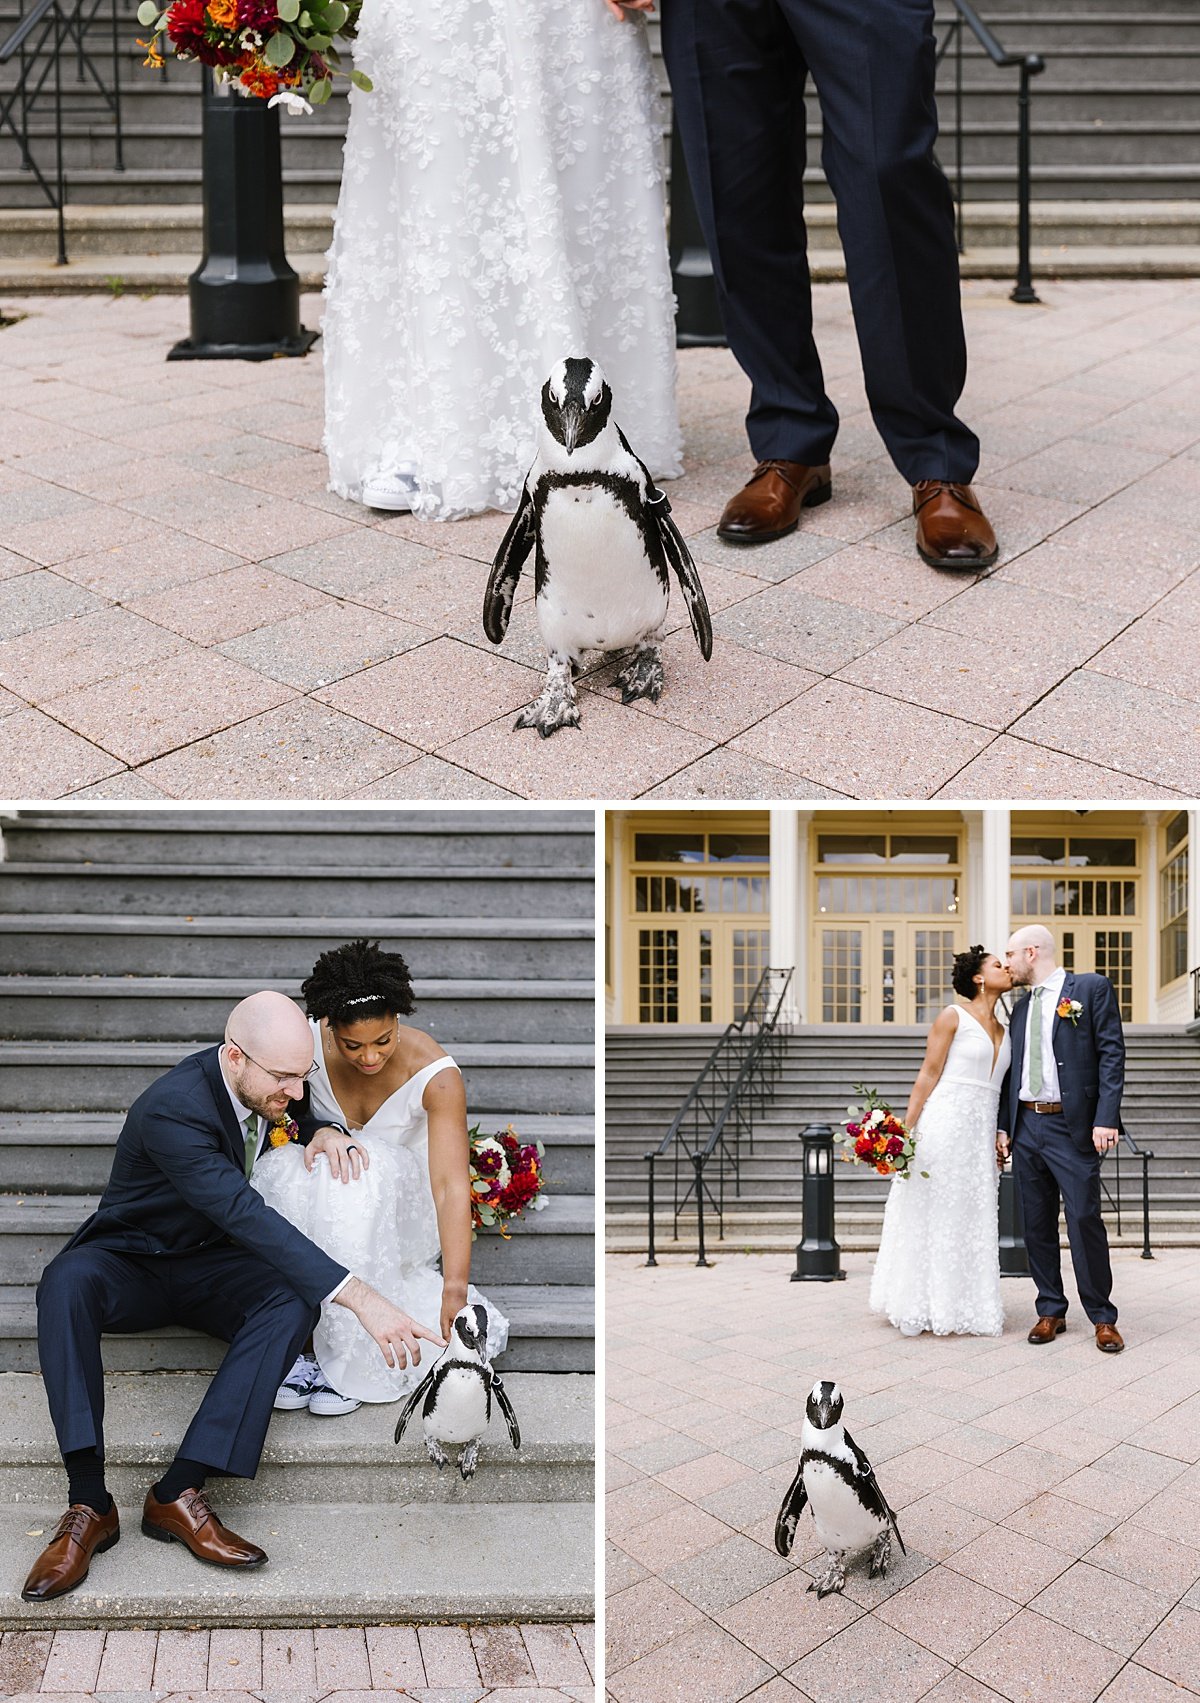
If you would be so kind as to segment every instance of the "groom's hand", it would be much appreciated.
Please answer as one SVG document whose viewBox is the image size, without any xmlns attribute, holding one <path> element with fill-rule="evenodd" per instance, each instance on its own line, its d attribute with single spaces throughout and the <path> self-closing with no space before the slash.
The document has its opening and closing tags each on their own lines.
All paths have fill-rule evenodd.
<svg viewBox="0 0 1200 1703">
<path fill-rule="evenodd" d="M 1119 1129 L 1096 1126 L 1093 1130 L 1093 1143 L 1096 1149 L 1102 1156 L 1119 1141 Z"/>
<path fill-rule="evenodd" d="M 415 1366 L 421 1362 L 420 1340 L 428 1341 L 439 1347 L 445 1347 L 445 1340 L 412 1318 L 357 1277 L 351 1277 L 334 1300 L 352 1311 L 368 1334 L 376 1341 L 388 1365 L 401 1370 L 410 1362 Z"/>
<path fill-rule="evenodd" d="M 370 1162 L 366 1149 L 359 1144 L 357 1138 L 331 1126 L 324 1126 L 317 1130 L 303 1151 L 304 1166 L 311 1174 L 317 1157 L 323 1152 L 327 1156 L 333 1178 L 346 1183 L 359 1178 Z"/>
<path fill-rule="evenodd" d="M 608 8 L 618 19 L 624 19 L 626 12 L 631 11 L 654 11 L 654 0 L 604 0 Z"/>
<path fill-rule="evenodd" d="M 1010 1154 L 1010 1141 L 1006 1131 L 997 1131 L 996 1138 L 996 1154 L 998 1166 L 1002 1169 Z"/>
</svg>

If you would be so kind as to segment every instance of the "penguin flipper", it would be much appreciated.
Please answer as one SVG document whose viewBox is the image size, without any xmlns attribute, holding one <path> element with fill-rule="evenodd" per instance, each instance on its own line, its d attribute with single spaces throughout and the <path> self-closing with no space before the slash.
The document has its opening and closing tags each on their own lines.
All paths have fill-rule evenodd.
<svg viewBox="0 0 1200 1703">
<path fill-rule="evenodd" d="M 398 1444 L 409 1421 L 426 1392 L 434 1377 L 436 1366 L 433 1366 L 411 1393 L 401 1412 L 394 1431 L 394 1442 Z"/>
<path fill-rule="evenodd" d="M 505 636 L 517 585 L 524 565 L 533 547 L 535 532 L 535 510 L 526 480 L 517 510 L 507 530 L 495 557 L 486 587 L 483 612 L 483 625 L 486 636 L 494 644 L 500 644 Z"/>
<path fill-rule="evenodd" d="M 870 1463 L 865 1454 L 848 1433 L 844 1432 L 845 1441 L 855 1457 L 857 1475 L 864 1500 L 873 1505 L 880 1518 L 889 1524 L 900 1546 L 902 1553 L 907 1553 L 894 1513 L 883 1494 Z"/>
<path fill-rule="evenodd" d="M 658 532 L 668 566 L 674 573 L 680 585 L 696 640 L 705 661 L 711 659 L 713 640 L 711 618 L 696 566 L 682 534 L 670 515 L 670 505 L 666 495 L 650 482 L 648 486 L 647 501 L 656 520 Z"/>
<path fill-rule="evenodd" d="M 808 1499 L 803 1480 L 803 1463 L 800 1464 L 795 1477 L 784 1498 L 777 1517 L 774 1538 L 776 1550 L 782 1557 L 787 1558 L 791 1551 L 798 1522 Z"/>
<path fill-rule="evenodd" d="M 499 1407 L 505 1419 L 511 1444 L 515 1450 L 521 1447 L 521 1436 L 518 1421 L 501 1379 L 498 1374 L 493 1373 L 491 1387 Z"/>
</svg>

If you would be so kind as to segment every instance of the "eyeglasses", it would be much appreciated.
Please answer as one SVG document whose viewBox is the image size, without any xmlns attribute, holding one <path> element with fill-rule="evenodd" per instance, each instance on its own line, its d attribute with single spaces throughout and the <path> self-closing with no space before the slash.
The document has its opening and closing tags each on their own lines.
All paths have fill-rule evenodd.
<svg viewBox="0 0 1200 1703">
<path fill-rule="evenodd" d="M 315 1075 L 317 1070 L 316 1060 L 305 1073 L 293 1072 L 280 1072 L 263 1065 L 249 1054 L 247 1050 L 231 1038 L 230 1044 L 238 1047 L 245 1057 L 277 1082 L 281 1087 L 285 1082 L 296 1081 L 304 1084 Z"/>
</svg>

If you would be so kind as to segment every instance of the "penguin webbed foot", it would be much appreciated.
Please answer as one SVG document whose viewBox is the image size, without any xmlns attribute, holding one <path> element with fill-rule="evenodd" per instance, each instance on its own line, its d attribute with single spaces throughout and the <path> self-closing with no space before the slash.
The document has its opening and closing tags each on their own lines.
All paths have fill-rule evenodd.
<svg viewBox="0 0 1200 1703">
<path fill-rule="evenodd" d="M 543 739 L 565 726 L 579 727 L 581 718 L 573 682 L 574 665 L 565 657 L 551 656 L 545 685 L 539 697 L 520 712 L 514 723 L 514 729 L 535 728 Z"/>
<path fill-rule="evenodd" d="M 892 1558 L 892 1545 L 890 1529 L 886 1528 L 877 1536 L 871 1549 L 869 1574 L 870 1578 L 886 1577 Z"/>
<path fill-rule="evenodd" d="M 820 1599 L 830 1594 L 843 1592 L 846 1574 L 844 1557 L 839 1554 L 827 1554 L 825 1568 L 814 1577 L 807 1591 L 815 1591 Z"/>
<path fill-rule="evenodd" d="M 617 677 L 616 684 L 621 687 L 623 704 L 628 704 L 640 698 L 647 698 L 653 702 L 659 701 L 664 685 L 664 674 L 660 653 L 656 644 L 645 644 L 638 647 Z"/>
<path fill-rule="evenodd" d="M 425 1440 L 427 1452 L 430 1459 L 440 1472 L 448 1463 L 448 1457 L 441 1445 L 434 1437 L 426 1436 Z"/>
<path fill-rule="evenodd" d="M 464 1446 L 459 1455 L 458 1466 L 463 1482 L 469 1482 L 475 1473 L 477 1462 L 479 1446 L 479 1439 L 474 1439 Z"/>
</svg>

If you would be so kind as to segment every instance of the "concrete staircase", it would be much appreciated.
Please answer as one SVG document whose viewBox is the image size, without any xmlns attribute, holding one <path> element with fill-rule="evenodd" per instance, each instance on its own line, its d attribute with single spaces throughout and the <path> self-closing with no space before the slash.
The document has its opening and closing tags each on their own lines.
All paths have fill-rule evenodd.
<svg viewBox="0 0 1200 1703">
<path fill-rule="evenodd" d="M 1181 0 L 1063 0 L 1048 13 L 1024 0 L 984 0 L 979 9 L 1007 49 L 1042 52 L 1049 68 L 1034 82 L 1034 241 L 1038 267 L 1062 274 L 1193 274 L 1200 269 L 1200 11 Z M 121 63 L 127 170 L 113 170 L 110 120 L 76 83 L 73 65 L 67 67 L 66 167 L 70 193 L 70 268 L 53 268 L 53 218 L 9 138 L 0 139 L 0 288 L 181 288 L 200 250 L 198 68 L 171 64 L 160 74 L 143 69 L 131 24 Z M 1007 274 L 1015 241 L 1016 74 L 995 68 L 969 35 L 964 47 L 964 146 L 968 276 Z M 283 119 L 289 255 L 310 286 L 319 284 L 340 177 L 347 104 L 341 92 L 310 118 Z M 820 116 L 810 103 L 808 182 L 812 258 L 816 276 L 840 276 L 841 257 L 829 194 L 819 167 Z M 949 59 L 942 65 L 943 162 L 950 170 L 953 68 Z M 92 52 L 102 76 L 110 76 L 112 47 L 104 31 L 96 31 Z M 0 0 L 0 40 L 19 16 L 22 0 Z M 42 152 L 52 155 L 49 127 L 41 124 Z M 939 40 L 951 14 L 939 5 Z M 0 93 L 14 73 L 0 70 Z M 669 126 L 669 103 L 664 99 L 664 137 Z"/>
<path fill-rule="evenodd" d="M 272 1625 L 434 1619 L 580 1618 L 592 1614 L 594 1281 L 593 838 L 590 812 L 309 810 L 78 810 L 0 815 L 0 1374 L 0 1625 Z M 175 1445 L 224 1344 L 184 1328 L 106 1339 L 109 1468 L 127 1535 L 78 1592 L 39 1611 L 16 1595 L 39 1529 L 60 1512 L 62 1477 L 37 1372 L 34 1287 L 43 1267 L 87 1214 L 104 1185 L 125 1106 L 149 1082 L 185 1054 L 218 1038 L 231 1003 L 258 986 L 295 993 L 320 950 L 363 934 L 401 948 L 415 976 L 418 1023 L 442 1039 L 464 1068 L 471 1119 L 543 1139 L 550 1203 L 505 1240 L 485 1233 L 476 1241 L 472 1275 L 512 1320 L 503 1368 L 525 1438 L 518 1454 L 495 1422 L 473 1484 L 434 1471 L 416 1438 L 394 1447 L 395 1407 L 367 1407 L 328 1426 L 306 1414 L 275 1416 L 257 1479 L 218 1485 L 218 1503 L 272 1554 L 272 1566 L 237 1588 L 175 1547 L 152 1546 L 137 1533 L 138 1501 Z"/>
<path fill-rule="evenodd" d="M 807 1027 L 789 1036 L 785 1064 L 774 1101 L 756 1125 L 753 1154 L 743 1151 L 740 1197 L 726 1196 L 726 1246 L 789 1250 L 799 1240 L 801 1219 L 800 1132 L 810 1122 L 830 1123 L 839 1134 L 857 1082 L 867 1083 L 902 1112 L 923 1052 L 925 1032 L 915 1027 Z M 606 1041 L 606 1235 L 610 1249 L 643 1249 L 646 1239 L 646 1153 L 661 1140 L 717 1035 L 709 1029 L 669 1033 L 662 1029 L 610 1028 Z M 1181 1030 L 1137 1025 L 1127 1027 L 1127 1085 L 1123 1116 L 1133 1139 L 1156 1154 L 1150 1167 L 1152 1237 L 1157 1244 L 1200 1244 L 1200 1044 Z M 835 1167 L 838 1241 L 847 1249 L 875 1248 L 889 1184 L 861 1166 L 839 1163 Z M 1123 1241 L 1141 1243 L 1141 1166 L 1125 1155 L 1121 1162 Z M 672 1163 L 660 1162 L 656 1231 L 662 1248 L 672 1248 Z M 681 1219 L 679 1249 L 695 1247 L 694 1212 Z M 1115 1194 L 1115 1165 L 1109 1158 L 1103 1174 Z M 1105 1212 L 1111 1235 L 1116 1233 L 1115 1213 Z M 715 1222 L 708 1223 L 705 1236 L 715 1238 Z"/>
</svg>

